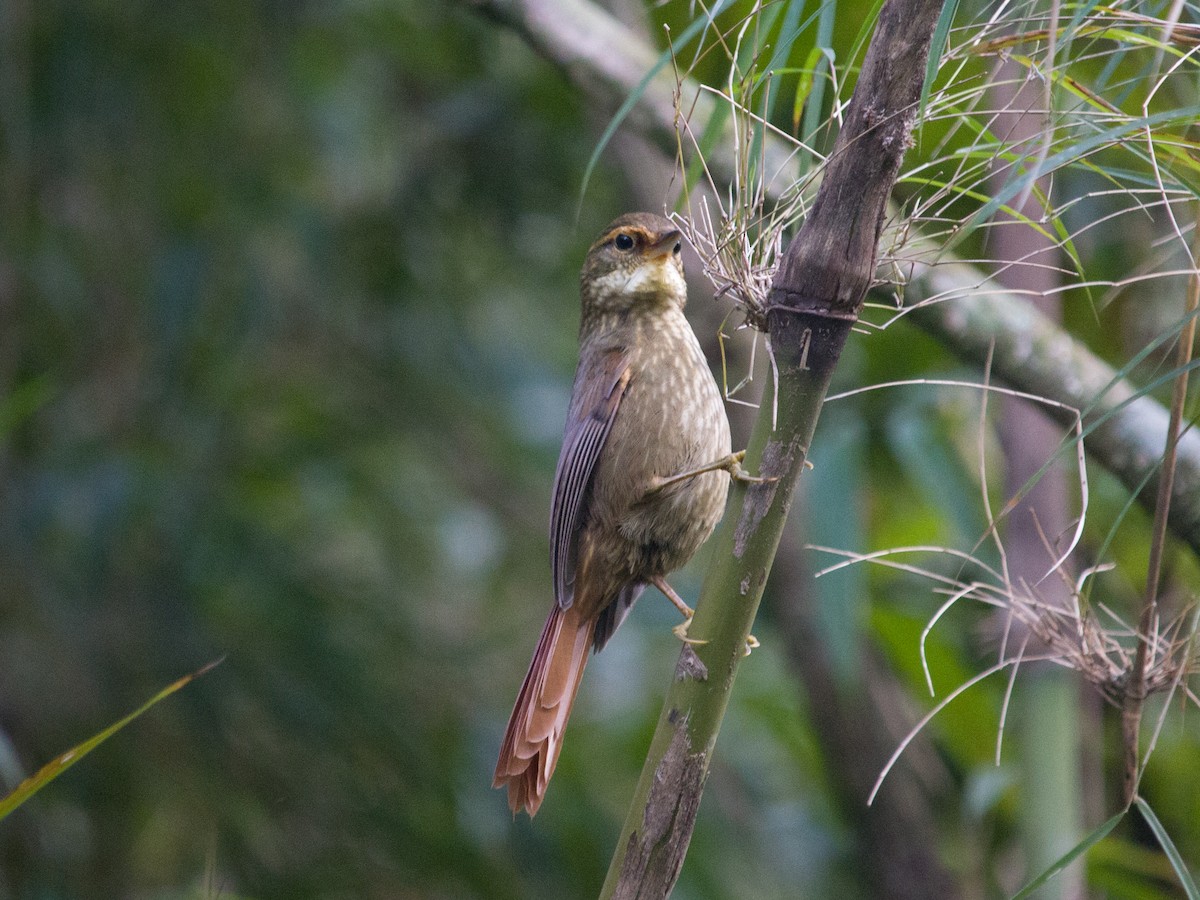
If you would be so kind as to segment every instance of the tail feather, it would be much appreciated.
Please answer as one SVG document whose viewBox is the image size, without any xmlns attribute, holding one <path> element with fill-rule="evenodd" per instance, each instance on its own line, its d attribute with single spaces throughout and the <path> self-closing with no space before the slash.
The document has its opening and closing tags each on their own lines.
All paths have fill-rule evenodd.
<svg viewBox="0 0 1200 900">
<path fill-rule="evenodd" d="M 532 817 L 540 806 L 561 750 L 563 734 L 577 693 L 592 642 L 595 620 L 584 621 L 575 606 L 563 610 L 555 604 L 548 618 L 518 696 L 502 743 L 493 781 L 493 787 L 507 786 L 510 809 L 515 813 L 525 808 Z"/>
</svg>

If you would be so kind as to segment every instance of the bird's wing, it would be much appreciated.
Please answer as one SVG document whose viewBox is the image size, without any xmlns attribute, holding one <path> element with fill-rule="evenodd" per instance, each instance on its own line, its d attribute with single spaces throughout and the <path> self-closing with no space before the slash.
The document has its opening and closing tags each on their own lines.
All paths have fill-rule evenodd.
<svg viewBox="0 0 1200 900">
<path fill-rule="evenodd" d="M 624 348 L 605 351 L 581 362 L 576 378 L 554 485 L 550 525 L 551 558 L 556 602 L 565 610 L 574 601 L 574 584 L 579 540 L 590 497 L 592 476 L 630 380 L 630 355 Z"/>
</svg>

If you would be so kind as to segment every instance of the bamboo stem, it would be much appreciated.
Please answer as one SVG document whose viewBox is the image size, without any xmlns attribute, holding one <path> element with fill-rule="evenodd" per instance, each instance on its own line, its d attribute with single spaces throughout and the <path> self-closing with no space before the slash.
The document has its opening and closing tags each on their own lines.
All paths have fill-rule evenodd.
<svg viewBox="0 0 1200 900">
<path fill-rule="evenodd" d="M 763 400 L 747 454 L 748 468 L 771 481 L 748 485 L 735 483 L 689 635 L 706 643 L 684 647 L 601 894 L 601 900 L 667 897 L 678 878 L 692 833 L 711 757 L 745 646 L 784 527 L 796 484 L 804 466 L 828 385 L 873 276 L 883 216 L 911 133 L 933 30 L 941 7 L 939 0 L 889 0 L 883 7 L 819 193 L 799 232 L 785 253 L 770 293 L 766 323 L 777 377 Z"/>
</svg>

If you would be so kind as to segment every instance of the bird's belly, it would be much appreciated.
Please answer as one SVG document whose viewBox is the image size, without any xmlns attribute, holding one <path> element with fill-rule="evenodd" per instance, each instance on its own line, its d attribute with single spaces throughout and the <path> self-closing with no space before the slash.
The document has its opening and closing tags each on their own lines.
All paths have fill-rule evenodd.
<svg viewBox="0 0 1200 900">
<path fill-rule="evenodd" d="M 597 507 L 604 510 L 610 525 L 605 556 L 635 581 L 668 573 L 684 565 L 713 531 L 723 512 L 730 478 L 726 471 L 705 472 L 653 491 L 654 480 L 670 478 L 723 459 L 731 452 L 729 426 L 716 385 L 706 367 L 696 376 L 683 379 L 680 388 L 640 396 L 635 387 L 625 399 L 607 446 L 616 452 L 605 453 L 595 482 L 601 494 Z"/>
<path fill-rule="evenodd" d="M 629 568 L 636 573 L 645 575 L 666 574 L 684 565 L 711 534 L 724 510 L 729 478 L 725 471 L 704 473 L 651 494 L 629 508 L 620 523 L 619 532 L 628 544 L 626 550 Z"/>
</svg>

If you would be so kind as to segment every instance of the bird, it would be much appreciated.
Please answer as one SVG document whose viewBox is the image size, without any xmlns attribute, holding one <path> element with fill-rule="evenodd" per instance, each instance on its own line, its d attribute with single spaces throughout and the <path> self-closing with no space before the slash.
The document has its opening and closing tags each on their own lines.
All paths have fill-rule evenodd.
<svg viewBox="0 0 1200 900">
<path fill-rule="evenodd" d="M 739 476 L 742 454 L 731 453 L 730 429 L 722 395 L 684 311 L 687 300 L 680 230 L 664 216 L 641 212 L 624 214 L 611 223 L 589 249 L 580 275 L 580 351 L 554 483 L 550 520 L 551 564 L 554 600 L 519 692 L 501 744 L 492 787 L 506 789 L 513 816 L 525 809 L 532 818 L 541 805 L 562 748 L 563 736 L 589 655 L 601 651 L 648 585 L 658 588 L 686 617 L 676 632 L 685 640 L 692 611 L 665 580 L 668 574 L 685 565 L 712 533 L 724 511 L 730 475 Z"/>
</svg>

